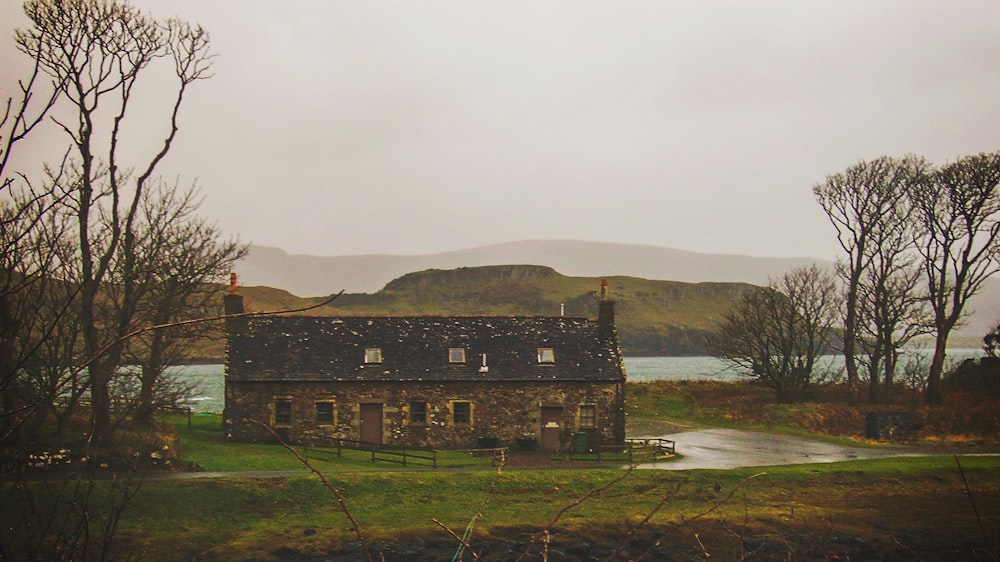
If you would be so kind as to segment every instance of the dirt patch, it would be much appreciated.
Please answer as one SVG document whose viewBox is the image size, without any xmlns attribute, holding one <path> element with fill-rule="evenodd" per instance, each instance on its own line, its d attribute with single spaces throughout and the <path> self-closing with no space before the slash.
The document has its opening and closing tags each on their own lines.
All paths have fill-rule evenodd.
<svg viewBox="0 0 1000 562">
<path fill-rule="evenodd" d="M 554 528 L 547 536 L 538 529 L 523 527 L 497 528 L 473 534 L 460 555 L 458 541 L 441 533 L 403 535 L 392 541 L 377 540 L 368 545 L 373 559 L 413 562 L 448 560 L 514 561 L 667 560 L 753 560 L 765 561 L 816 560 L 836 561 L 859 560 L 901 561 L 918 560 L 986 560 L 995 555 L 984 542 L 965 538 L 901 536 L 805 523 L 792 524 L 776 520 L 728 521 L 717 518 L 706 518 L 677 525 L 653 525 L 640 529 L 630 529 L 615 525 L 589 526 L 585 529 Z M 272 560 L 292 561 L 329 560 L 334 562 L 364 560 L 365 555 L 359 543 L 349 543 L 320 557 L 309 557 L 288 548 L 271 552 Z"/>
</svg>

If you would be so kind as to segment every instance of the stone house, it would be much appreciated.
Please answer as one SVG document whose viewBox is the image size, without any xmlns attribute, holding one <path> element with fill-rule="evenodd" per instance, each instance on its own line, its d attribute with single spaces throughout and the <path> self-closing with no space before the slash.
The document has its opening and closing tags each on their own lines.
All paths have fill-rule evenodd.
<svg viewBox="0 0 1000 562">
<path fill-rule="evenodd" d="M 291 442 L 323 443 L 338 438 L 405 447 L 456 449 L 484 446 L 510 446 L 534 439 L 539 448 L 555 451 L 577 445 L 622 444 L 625 438 L 625 373 L 614 320 L 614 303 L 607 298 L 606 283 L 602 286 L 598 320 L 570 317 L 316 317 L 294 316 L 243 317 L 227 319 L 227 341 L 224 421 L 229 438 L 239 441 L 264 441 L 274 439 L 260 421 Z M 242 313 L 242 297 L 234 292 L 226 296 L 226 314 Z"/>
</svg>

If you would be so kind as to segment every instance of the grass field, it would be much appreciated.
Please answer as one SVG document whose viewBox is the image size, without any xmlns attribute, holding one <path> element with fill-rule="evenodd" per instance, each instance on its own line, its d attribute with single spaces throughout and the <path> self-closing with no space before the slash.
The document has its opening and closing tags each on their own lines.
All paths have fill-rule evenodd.
<svg viewBox="0 0 1000 562">
<path fill-rule="evenodd" d="M 945 455 L 716 471 L 676 471 L 591 468 L 589 463 L 561 463 L 549 470 L 499 470 L 480 458 L 454 470 L 437 470 L 372 463 L 365 452 L 344 453 L 343 457 L 297 449 L 327 480 L 307 473 L 287 477 L 249 476 L 200 479 L 146 478 L 120 518 L 110 559 L 190 560 L 365 560 L 362 537 L 374 560 L 473 560 L 472 551 L 482 560 L 535 560 L 640 559 L 650 560 L 1000 560 L 1000 457 Z M 758 389 L 706 385 L 630 387 L 629 420 L 669 420 L 804 433 L 800 417 L 812 425 L 829 418 L 844 424 L 827 404 L 775 405 L 762 398 L 755 406 L 748 397 Z M 225 443 L 218 415 L 165 420 L 178 432 L 179 463 L 194 463 L 209 471 L 300 471 L 306 467 L 282 446 Z M 71 479 L 3 484 L 0 538 L 12 545 L 8 531 L 26 516 L 27 498 L 41 515 L 48 504 L 72 514 L 59 495 L 74 485 Z M 86 482 L 90 513 L 101 515 L 121 481 Z M 459 536 L 467 535 L 468 548 L 458 556 Z M 851 439 L 828 428 L 820 433 L 836 439 Z M 88 522 L 98 528 L 106 519 L 99 516 Z"/>
<path fill-rule="evenodd" d="M 877 554 L 904 559 L 907 551 L 926 559 L 973 559 L 995 555 L 997 517 L 1000 504 L 1000 461 L 995 457 L 960 458 L 972 497 L 983 511 L 986 533 L 982 533 L 961 475 L 952 457 L 939 456 L 728 471 L 576 470 L 351 472 L 334 470 L 326 475 L 330 484 L 340 492 L 372 549 L 391 552 L 393 543 L 421 540 L 452 541 L 442 525 L 460 535 L 475 515 L 480 514 L 470 545 L 491 548 L 502 538 L 526 547 L 531 537 L 547 529 L 554 545 L 576 544 L 585 538 L 594 550 L 609 549 L 633 532 L 638 544 L 651 549 L 656 539 L 670 538 L 670 548 L 680 548 L 696 559 L 737 560 L 747 548 L 761 549 L 759 559 L 817 559 L 830 549 L 861 561 Z M 357 538 L 335 495 L 315 476 L 283 478 L 243 478 L 203 480 L 146 480 L 123 521 L 118 552 L 143 554 L 143 558 L 162 560 L 222 559 L 227 560 L 268 559 L 277 551 L 318 559 L 355 556 Z M 549 525 L 563 508 L 569 508 L 554 525 Z"/>
</svg>

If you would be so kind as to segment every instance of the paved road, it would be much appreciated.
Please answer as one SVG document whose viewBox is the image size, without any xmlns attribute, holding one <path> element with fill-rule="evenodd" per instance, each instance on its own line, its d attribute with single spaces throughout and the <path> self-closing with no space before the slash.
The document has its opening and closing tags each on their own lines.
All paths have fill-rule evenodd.
<svg viewBox="0 0 1000 562">
<path fill-rule="evenodd" d="M 699 469 L 718 469 L 789 464 L 822 463 L 861 459 L 880 458 L 894 456 L 907 456 L 912 453 L 901 447 L 862 448 L 828 443 L 796 437 L 730 429 L 712 428 L 661 435 L 650 435 L 642 437 L 661 437 L 675 441 L 677 452 L 682 457 L 671 461 L 642 465 L 638 468 L 676 470 Z"/>
</svg>

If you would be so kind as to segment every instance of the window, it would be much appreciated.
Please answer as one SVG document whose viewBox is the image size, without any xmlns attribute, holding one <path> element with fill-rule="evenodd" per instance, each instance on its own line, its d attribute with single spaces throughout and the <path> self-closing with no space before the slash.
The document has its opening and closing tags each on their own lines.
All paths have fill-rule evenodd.
<svg viewBox="0 0 1000 562">
<path fill-rule="evenodd" d="M 276 400 L 274 403 L 274 424 L 291 424 L 292 420 L 292 405 L 290 400 Z"/>
<path fill-rule="evenodd" d="M 554 350 L 551 348 L 538 348 L 537 353 L 538 363 L 554 363 L 555 361 Z"/>
<path fill-rule="evenodd" d="M 334 403 L 327 401 L 315 402 L 316 412 L 316 424 L 323 424 L 332 425 L 334 422 Z"/>
<path fill-rule="evenodd" d="M 448 353 L 448 357 L 449 363 L 466 363 L 466 352 L 465 348 L 449 348 Z"/>
<path fill-rule="evenodd" d="M 423 402 L 410 402 L 409 409 L 409 415 L 410 423 L 414 425 L 426 425 L 427 421 L 427 403 Z"/>
<path fill-rule="evenodd" d="M 596 427 L 596 406 L 591 404 L 592 405 L 580 405 L 579 410 L 579 428 L 592 428 Z"/>
<path fill-rule="evenodd" d="M 382 355 L 381 348 L 365 348 L 365 363 L 382 363 Z"/>
<path fill-rule="evenodd" d="M 471 402 L 465 401 L 456 401 L 452 403 L 453 425 L 471 425 L 472 421 L 472 406 Z"/>
</svg>

